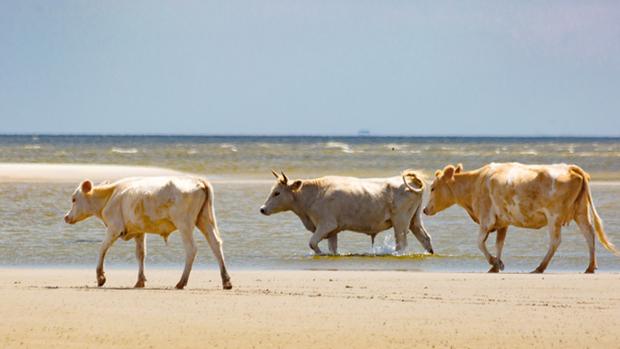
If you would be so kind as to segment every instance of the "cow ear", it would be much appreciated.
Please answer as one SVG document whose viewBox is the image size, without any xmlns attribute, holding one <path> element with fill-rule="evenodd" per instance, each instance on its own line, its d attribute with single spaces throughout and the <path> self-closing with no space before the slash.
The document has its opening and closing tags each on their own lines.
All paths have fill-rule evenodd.
<svg viewBox="0 0 620 349">
<path fill-rule="evenodd" d="M 443 177 L 448 178 L 446 179 L 450 179 L 453 177 L 455 172 L 455 168 L 451 165 L 448 166 L 447 165 L 443 172 Z"/>
<path fill-rule="evenodd" d="M 277 179 L 281 178 L 280 177 L 279 173 L 278 175 L 276 171 L 272 169 L 271 171 L 272 173 L 276 178 Z"/>
<path fill-rule="evenodd" d="M 441 170 L 436 170 L 435 173 L 435 177 L 440 177 L 441 175 Z"/>
<path fill-rule="evenodd" d="M 93 186 L 91 181 L 90 180 L 86 180 L 82 182 L 80 187 L 82 192 L 87 193 L 91 191 Z"/>
<path fill-rule="evenodd" d="M 456 174 L 461 173 L 462 169 L 463 171 L 463 166 L 460 162 L 459 164 L 457 164 L 455 171 Z"/>
<path fill-rule="evenodd" d="M 294 192 L 300 190 L 303 185 L 302 181 L 300 180 L 296 180 L 290 185 L 290 189 Z"/>
</svg>

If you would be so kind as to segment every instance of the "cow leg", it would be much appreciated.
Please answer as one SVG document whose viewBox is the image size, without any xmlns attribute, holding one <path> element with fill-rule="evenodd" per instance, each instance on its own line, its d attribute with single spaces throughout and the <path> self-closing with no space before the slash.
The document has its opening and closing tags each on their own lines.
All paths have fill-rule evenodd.
<svg viewBox="0 0 620 349">
<path fill-rule="evenodd" d="M 185 266 L 183 273 L 180 280 L 175 287 L 178 289 L 183 289 L 187 284 L 188 280 L 197 251 L 197 248 L 193 236 L 193 229 L 186 228 L 182 230 L 179 228 L 181 235 L 186 255 Z"/>
<path fill-rule="evenodd" d="M 316 229 L 311 238 L 309 242 L 309 246 L 317 255 L 321 255 L 322 253 L 318 245 L 320 241 L 326 238 L 330 233 L 335 232 L 336 228 L 336 224 L 320 224 Z"/>
<path fill-rule="evenodd" d="M 333 235 L 329 236 L 328 241 L 329 250 L 331 254 L 336 255 L 337 253 L 338 238 L 337 234 L 331 234 Z"/>
<path fill-rule="evenodd" d="M 594 273 L 597 268 L 597 264 L 595 246 L 595 232 L 594 228 L 588 218 L 587 214 L 585 215 L 579 216 L 575 219 L 578 225 L 580 230 L 586 241 L 588 247 L 589 255 L 589 264 L 585 272 L 586 273 Z"/>
<path fill-rule="evenodd" d="M 498 272 L 499 270 L 495 270 L 495 262 L 496 258 L 491 255 L 487 249 L 486 244 L 486 243 L 489 233 L 487 230 L 481 227 L 479 232 L 478 241 L 478 246 L 480 250 L 483 254 L 488 262 L 492 267 L 489 271 L 490 272 Z"/>
<path fill-rule="evenodd" d="M 110 229 L 108 229 L 105 237 L 99 249 L 98 262 L 96 270 L 97 278 L 97 282 L 99 287 L 104 285 L 106 281 L 104 270 L 104 262 L 105 256 L 108 250 L 120 235 Z"/>
<path fill-rule="evenodd" d="M 230 281 L 230 277 L 227 271 L 222 245 L 224 245 L 220 237 L 219 231 L 216 225 L 206 222 L 199 220 L 198 225 L 199 230 L 202 232 L 208 242 L 213 253 L 217 260 L 219 265 L 222 283 L 224 289 L 232 289 L 232 285 Z"/>
<path fill-rule="evenodd" d="M 542 262 L 540 264 L 532 273 L 542 273 L 544 272 L 553 256 L 561 242 L 561 225 L 554 221 L 550 220 L 552 222 L 549 226 L 550 243 L 548 251 Z"/>
<path fill-rule="evenodd" d="M 419 214 L 420 208 L 418 210 L 412 219 L 409 228 L 413 234 L 420 243 L 429 254 L 434 254 L 434 251 L 432 245 L 430 236 L 425 229 Z"/>
<path fill-rule="evenodd" d="M 138 262 L 139 269 L 137 282 L 134 287 L 137 288 L 144 288 L 146 279 L 144 272 L 144 261 L 146 254 L 146 247 L 145 234 L 140 234 L 134 238 L 136 245 L 136 258 Z"/>
<path fill-rule="evenodd" d="M 504 264 L 501 258 L 502 252 L 507 231 L 507 228 L 498 228 L 496 234 L 496 245 L 495 243 L 496 251 L 496 257 L 492 257 L 493 265 L 489 272 L 493 272 L 495 273 L 504 270 Z"/>
<path fill-rule="evenodd" d="M 407 240 L 407 236 L 408 228 L 406 224 L 402 224 L 401 222 L 393 221 L 393 225 L 394 229 L 396 246 L 395 247 L 395 251 L 398 252 L 405 250 L 408 244 Z"/>
</svg>

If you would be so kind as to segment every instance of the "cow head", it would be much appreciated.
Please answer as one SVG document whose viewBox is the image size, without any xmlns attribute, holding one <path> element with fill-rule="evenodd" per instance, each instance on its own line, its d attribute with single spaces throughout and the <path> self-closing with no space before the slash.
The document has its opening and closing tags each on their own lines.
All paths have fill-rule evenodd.
<svg viewBox="0 0 620 349">
<path fill-rule="evenodd" d="M 93 183 L 89 180 L 84 180 L 72 194 L 72 206 L 69 212 L 64 217 L 65 222 L 69 224 L 74 224 L 88 218 L 94 214 L 95 210 L 93 206 L 92 199 Z"/>
<path fill-rule="evenodd" d="M 295 193 L 300 190 L 303 184 L 301 180 L 297 180 L 290 183 L 288 179 L 284 173 L 278 174 L 272 170 L 272 174 L 276 177 L 276 183 L 272 188 L 270 193 L 266 201 L 260 208 L 260 212 L 265 215 L 270 215 L 274 213 L 291 210 L 295 199 Z"/>
<path fill-rule="evenodd" d="M 431 186 L 429 201 L 423 211 L 427 215 L 431 216 L 443 210 L 448 208 L 457 202 L 452 190 L 452 185 L 454 181 L 454 176 L 462 171 L 462 165 L 458 164 L 457 166 L 449 165 L 442 170 L 437 170 L 435 173 L 435 178 Z"/>
</svg>

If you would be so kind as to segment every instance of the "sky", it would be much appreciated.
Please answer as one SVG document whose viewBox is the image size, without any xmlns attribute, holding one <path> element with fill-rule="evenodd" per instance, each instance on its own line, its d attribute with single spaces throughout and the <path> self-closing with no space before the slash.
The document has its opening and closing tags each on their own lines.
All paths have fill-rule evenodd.
<svg viewBox="0 0 620 349">
<path fill-rule="evenodd" d="M 0 133 L 109 134 L 325 135 L 355 135 L 362 128 L 375 135 L 620 136 L 620 1 L 367 1 L 363 0 L 201 1 L 21 1 L 0 0 Z"/>
</svg>

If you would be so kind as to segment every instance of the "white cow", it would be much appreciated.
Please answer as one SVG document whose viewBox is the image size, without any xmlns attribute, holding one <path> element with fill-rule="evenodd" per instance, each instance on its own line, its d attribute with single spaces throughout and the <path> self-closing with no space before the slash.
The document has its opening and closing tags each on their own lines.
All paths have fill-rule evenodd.
<svg viewBox="0 0 620 349">
<path fill-rule="evenodd" d="M 176 288 L 181 290 L 186 286 L 197 250 L 193 235 L 195 226 L 203 233 L 219 263 L 221 277 L 224 290 L 233 288 L 225 265 L 222 244 L 217 227 L 213 203 L 214 197 L 213 187 L 204 179 L 191 177 L 137 177 L 120 180 L 114 183 L 95 186 L 88 180 L 83 181 L 73 193 L 71 210 L 64 217 L 66 223 L 73 224 L 95 215 L 104 223 L 107 229 L 107 234 L 100 248 L 97 269 L 98 286 L 102 286 L 106 280 L 103 269 L 104 259 L 107 251 L 118 238 L 125 240 L 134 239 L 136 243 L 136 255 L 139 265 L 138 280 L 134 287 L 143 287 L 146 280 L 144 273 L 144 259 L 146 254 L 145 233 L 159 234 L 165 239 L 177 229 L 180 233 L 184 244 L 186 255 L 185 268 Z"/>
<path fill-rule="evenodd" d="M 260 212 L 265 215 L 286 211 L 292 211 L 300 218 L 306 229 L 313 233 L 308 246 L 318 254 L 322 254 L 317 244 L 323 239 L 328 238 L 330 253 L 337 254 L 337 233 L 346 230 L 368 234 L 373 238 L 380 232 L 393 227 L 395 232 L 396 250 L 400 251 L 406 247 L 408 229 L 412 232 L 427 251 L 433 253 L 431 238 L 426 231 L 420 217 L 424 184 L 420 176 L 409 169 L 400 176 L 385 178 L 363 178 L 331 176 L 307 180 L 297 180 L 290 183 L 283 171 L 280 175 L 272 171 L 277 180 Z M 415 187 L 408 182 L 414 183 Z"/>
</svg>

